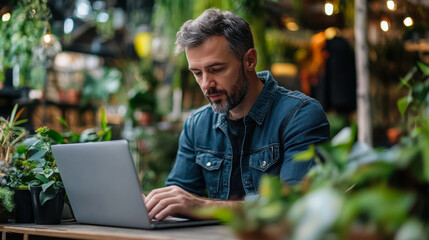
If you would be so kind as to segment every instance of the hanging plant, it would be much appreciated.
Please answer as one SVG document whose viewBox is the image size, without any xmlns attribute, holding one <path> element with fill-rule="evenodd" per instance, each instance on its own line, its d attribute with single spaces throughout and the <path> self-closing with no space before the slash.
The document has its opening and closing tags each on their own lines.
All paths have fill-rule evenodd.
<svg viewBox="0 0 429 240">
<path fill-rule="evenodd" d="M 47 4 L 47 0 L 18 0 L 16 6 L 11 13 L 10 21 L 1 21 L 0 24 L 0 77 L 1 82 L 4 78 L 4 74 L 6 70 L 16 65 L 20 66 L 20 76 L 25 79 L 25 74 L 33 64 L 33 50 L 39 46 L 45 28 L 48 24 L 51 14 Z"/>
</svg>

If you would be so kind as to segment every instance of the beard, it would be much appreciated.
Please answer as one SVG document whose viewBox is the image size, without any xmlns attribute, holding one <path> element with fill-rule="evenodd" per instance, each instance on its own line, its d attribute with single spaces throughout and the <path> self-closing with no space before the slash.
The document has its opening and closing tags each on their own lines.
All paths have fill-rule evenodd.
<svg viewBox="0 0 429 240">
<path fill-rule="evenodd" d="M 248 91 L 249 86 L 249 82 L 245 75 L 243 68 L 239 77 L 233 86 L 230 95 L 226 90 L 213 88 L 208 89 L 205 93 L 206 98 L 208 99 L 214 112 L 219 113 L 227 113 L 236 106 L 241 103 Z M 226 100 L 223 104 L 222 99 L 213 101 L 207 96 L 211 94 L 222 94 L 226 96 Z"/>
</svg>

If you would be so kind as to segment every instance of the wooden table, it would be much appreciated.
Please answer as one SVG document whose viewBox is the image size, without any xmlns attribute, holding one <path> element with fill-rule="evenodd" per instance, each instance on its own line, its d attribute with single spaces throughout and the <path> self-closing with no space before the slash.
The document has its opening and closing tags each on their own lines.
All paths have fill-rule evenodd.
<svg viewBox="0 0 429 240">
<path fill-rule="evenodd" d="M 227 226 L 219 225 L 204 226 L 179 228 L 156 230 L 147 230 L 89 225 L 74 223 L 63 223 L 59 225 L 47 225 L 25 224 L 18 224 L 10 223 L 0 225 L 0 230 L 2 233 L 2 240 L 17 239 L 17 233 L 23 237 L 18 239 L 29 240 L 34 238 L 41 239 L 40 236 L 45 237 L 51 237 L 55 239 L 60 239 L 64 238 L 69 239 L 88 239 L 96 240 L 101 239 L 130 240 L 174 240 L 172 239 L 183 240 L 201 239 L 208 240 L 216 240 L 220 239 L 225 240 L 235 240 L 237 239 L 232 232 Z M 14 233 L 13 237 L 10 233 Z"/>
</svg>

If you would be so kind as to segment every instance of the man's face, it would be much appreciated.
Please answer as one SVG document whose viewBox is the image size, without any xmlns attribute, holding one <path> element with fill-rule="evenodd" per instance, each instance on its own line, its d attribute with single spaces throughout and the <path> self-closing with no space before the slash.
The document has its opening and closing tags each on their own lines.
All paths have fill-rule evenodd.
<svg viewBox="0 0 429 240">
<path fill-rule="evenodd" d="M 210 103 L 214 111 L 220 113 L 226 113 L 238 105 L 247 93 L 249 84 L 243 69 L 243 65 L 228 48 L 228 42 L 224 36 L 213 36 L 205 41 L 202 45 L 194 48 L 190 48 L 186 49 L 186 54 L 188 61 L 190 71 L 194 74 L 196 80 L 205 96 Z"/>
</svg>

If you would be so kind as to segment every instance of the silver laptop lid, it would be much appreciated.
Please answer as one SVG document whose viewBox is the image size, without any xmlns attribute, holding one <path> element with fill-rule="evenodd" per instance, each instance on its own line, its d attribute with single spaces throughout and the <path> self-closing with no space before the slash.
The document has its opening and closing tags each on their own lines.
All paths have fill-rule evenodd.
<svg viewBox="0 0 429 240">
<path fill-rule="evenodd" d="M 150 223 L 141 193 L 141 189 L 136 172 L 133 160 L 129 150 L 128 142 L 123 140 L 101 142 L 53 145 L 52 151 L 60 173 L 75 216 L 77 221 L 83 223 L 138 228 L 150 228 Z"/>
</svg>

